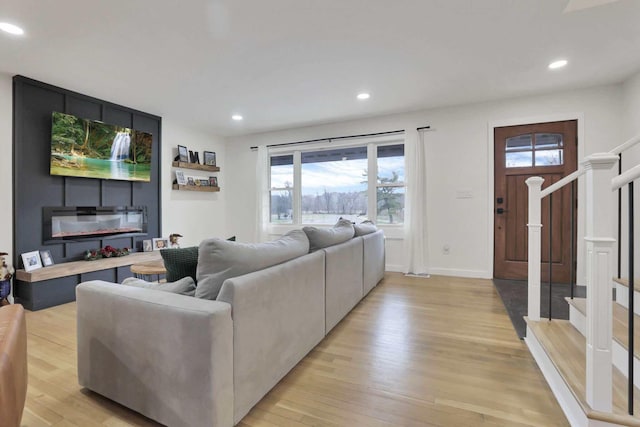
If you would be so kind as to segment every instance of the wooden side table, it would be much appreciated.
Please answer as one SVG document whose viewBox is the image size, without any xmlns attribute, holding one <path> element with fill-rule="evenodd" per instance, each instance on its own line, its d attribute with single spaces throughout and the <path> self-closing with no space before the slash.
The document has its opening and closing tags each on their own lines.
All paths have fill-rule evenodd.
<svg viewBox="0 0 640 427">
<path fill-rule="evenodd" d="M 166 275 L 166 269 L 163 260 L 156 260 L 158 261 L 153 261 L 135 264 L 132 264 L 130 268 L 132 273 L 134 274 L 134 277 L 148 281 L 152 281 L 154 275 L 156 276 L 156 280 L 160 283 L 161 278 L 160 276 Z"/>
</svg>

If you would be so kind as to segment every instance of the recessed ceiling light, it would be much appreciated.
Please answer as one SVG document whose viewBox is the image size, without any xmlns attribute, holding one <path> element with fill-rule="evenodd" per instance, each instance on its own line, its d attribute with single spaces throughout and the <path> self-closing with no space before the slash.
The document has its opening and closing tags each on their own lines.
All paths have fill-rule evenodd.
<svg viewBox="0 0 640 427">
<path fill-rule="evenodd" d="M 0 30 L 1 30 L 10 34 L 17 35 L 23 35 L 25 31 L 21 28 L 15 25 L 8 23 L 3 22 L 1 23 L 0 24 Z"/>
<path fill-rule="evenodd" d="M 361 93 L 357 95 L 357 98 L 361 100 L 369 99 L 370 98 L 370 94 L 368 93 Z"/>
<path fill-rule="evenodd" d="M 236 121 L 240 121 L 243 120 L 243 116 L 238 114 L 234 114 L 233 116 L 232 114 L 232 119 Z"/>
<path fill-rule="evenodd" d="M 564 60 L 558 60 L 553 62 L 549 64 L 548 68 L 551 69 L 556 69 L 561 68 L 567 65 L 568 63 L 568 61 L 563 59 Z"/>
</svg>

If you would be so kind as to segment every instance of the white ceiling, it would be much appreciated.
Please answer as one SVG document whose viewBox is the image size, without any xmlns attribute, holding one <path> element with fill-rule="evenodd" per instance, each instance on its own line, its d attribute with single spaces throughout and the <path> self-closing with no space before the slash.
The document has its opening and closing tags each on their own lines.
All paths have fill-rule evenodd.
<svg viewBox="0 0 640 427">
<path fill-rule="evenodd" d="M 6 0 L 0 4 L 0 20 L 22 25 L 26 33 L 23 37 L 0 34 L 0 72 L 18 74 L 162 116 L 218 135 L 235 135 L 407 111 L 619 82 L 640 70 L 640 1 L 634 0 L 376 0 L 128 0 Z M 564 70 L 548 71 L 547 63 L 559 58 L 570 60 Z M 372 93 L 368 101 L 358 101 L 355 95 L 363 90 Z M 233 122 L 229 117 L 234 113 L 243 114 L 244 122 Z"/>
</svg>

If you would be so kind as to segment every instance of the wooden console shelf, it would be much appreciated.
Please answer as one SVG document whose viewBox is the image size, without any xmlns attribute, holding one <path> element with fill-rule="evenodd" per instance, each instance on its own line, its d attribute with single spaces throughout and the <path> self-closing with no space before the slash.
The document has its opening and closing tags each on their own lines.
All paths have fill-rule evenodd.
<svg viewBox="0 0 640 427">
<path fill-rule="evenodd" d="M 205 192 L 219 192 L 221 187 L 205 186 L 187 185 L 183 185 L 173 184 L 173 189 L 176 190 L 194 191 Z"/>
<path fill-rule="evenodd" d="M 176 167 L 188 169 L 205 171 L 212 172 L 216 172 L 220 171 L 220 167 L 217 166 L 203 165 L 195 163 L 182 162 L 178 161 L 173 161 L 172 164 L 173 167 Z"/>
<path fill-rule="evenodd" d="M 161 256 L 159 251 L 151 252 L 137 252 L 123 257 L 105 258 L 92 261 L 76 261 L 63 263 L 41 268 L 28 272 L 24 270 L 17 270 L 15 276 L 19 280 L 25 282 L 36 282 L 70 276 L 125 266 L 145 262 L 161 260 Z"/>
</svg>

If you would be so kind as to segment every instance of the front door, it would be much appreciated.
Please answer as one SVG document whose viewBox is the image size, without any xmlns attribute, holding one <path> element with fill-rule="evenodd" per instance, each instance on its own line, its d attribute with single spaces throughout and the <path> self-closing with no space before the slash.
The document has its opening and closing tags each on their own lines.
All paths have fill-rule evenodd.
<svg viewBox="0 0 640 427">
<path fill-rule="evenodd" d="M 577 166 L 577 120 L 502 127 L 494 129 L 494 172 L 495 176 L 494 223 L 494 277 L 505 279 L 527 279 L 528 239 L 528 188 L 524 181 L 531 176 L 539 176 L 544 178 L 543 189 L 576 170 Z M 572 201 L 570 184 L 552 194 L 552 258 L 553 282 L 569 283 L 573 266 L 571 262 L 571 240 L 575 240 L 571 228 L 571 204 L 575 202 L 575 194 Z M 542 199 L 542 281 L 548 281 L 549 243 L 549 196 Z"/>
</svg>

